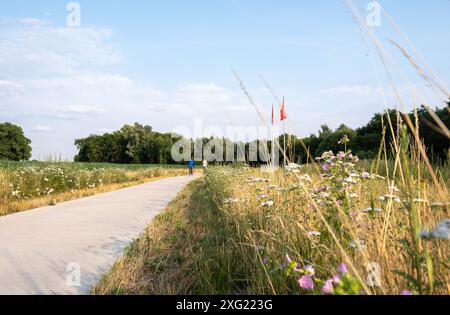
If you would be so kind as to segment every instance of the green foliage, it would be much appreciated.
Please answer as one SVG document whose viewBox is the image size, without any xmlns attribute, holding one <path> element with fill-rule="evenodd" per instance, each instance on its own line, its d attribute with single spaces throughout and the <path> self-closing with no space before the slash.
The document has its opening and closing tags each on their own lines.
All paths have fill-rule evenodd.
<svg viewBox="0 0 450 315">
<path fill-rule="evenodd" d="M 74 144 L 78 147 L 79 153 L 74 159 L 78 162 L 100 162 L 124 164 L 177 164 L 172 160 L 171 151 L 173 146 L 181 137 L 173 138 L 171 134 L 163 134 L 153 131 L 150 126 L 144 126 L 137 123 L 133 125 L 126 125 L 116 132 L 104 134 L 103 136 L 93 135 L 84 139 L 77 139 Z M 352 143 L 351 147 L 354 154 L 364 160 L 376 159 L 384 136 L 389 150 L 393 139 L 392 134 L 397 135 L 397 111 L 389 110 L 382 114 L 375 114 L 368 124 L 355 130 L 345 125 L 333 130 L 326 125 L 322 126 L 318 134 L 302 139 L 288 135 L 286 144 L 287 154 L 291 162 L 302 163 L 311 162 L 312 157 L 319 156 L 328 151 L 337 152 L 342 150 L 342 145 L 338 142 L 346 136 L 348 141 Z M 420 136 L 423 140 L 429 155 L 434 162 L 447 162 L 450 145 L 450 141 L 440 130 L 427 110 L 423 106 L 417 113 Z M 245 155 L 247 163 L 255 165 L 266 163 L 264 156 L 265 152 L 263 143 L 256 141 L 260 151 L 257 163 L 249 163 L 249 154 L 251 146 L 256 142 L 246 143 L 234 143 L 227 139 L 202 138 L 186 140 L 191 146 L 192 151 L 196 148 L 201 150 L 213 142 L 223 144 L 223 158 L 228 157 L 227 148 L 234 148 L 234 161 L 239 156 Z M 446 126 L 450 126 L 450 113 L 446 107 L 442 109 L 435 109 L 436 114 Z M 278 138 L 281 148 L 285 148 L 284 134 Z M 409 113 L 411 120 L 416 121 L 414 113 Z M 392 131 L 388 123 L 389 119 L 392 124 Z M 215 146 L 211 145 L 214 154 Z M 268 150 L 272 149 L 269 142 Z M 284 157 L 280 152 L 279 156 Z"/>
<path fill-rule="evenodd" d="M 31 156 L 31 141 L 25 137 L 23 130 L 18 126 L 14 125 L 10 123 L 4 123 L 0 125 L 0 160 L 5 160 L 18 161 L 29 160 Z"/>
<path fill-rule="evenodd" d="M 172 139 L 171 134 L 161 134 L 153 131 L 150 126 L 143 126 L 137 123 L 136 124 L 123 126 L 122 129 L 111 134 L 107 133 L 102 136 L 92 135 L 83 139 L 78 139 L 74 142 L 79 151 L 75 158 L 75 162 L 87 162 L 125 164 L 165 164 L 172 163 L 171 154 L 171 149 L 176 139 Z"/>
<path fill-rule="evenodd" d="M 346 134 L 352 143 L 352 150 L 360 159 L 367 160 L 376 159 L 380 145 L 383 139 L 383 132 L 386 136 L 386 144 L 391 144 L 393 140 L 392 133 L 397 134 L 397 111 L 393 110 L 389 110 L 383 114 L 379 113 L 375 114 L 369 123 L 362 127 L 354 130 L 342 124 L 335 132 L 326 125 L 322 126 L 318 136 L 314 135 L 300 140 L 294 136 L 289 147 L 288 154 L 292 161 L 303 163 L 310 162 L 312 156 L 320 156 L 325 152 L 330 150 L 336 152 L 341 149 L 337 142 Z M 448 154 L 450 147 L 450 140 L 443 134 L 430 114 L 425 107 L 421 107 L 417 112 L 420 136 L 424 144 L 431 159 L 436 162 L 445 162 L 448 158 Z M 445 126 L 450 126 L 450 114 L 448 107 L 441 109 L 437 108 L 433 110 Z M 308 158 L 307 153 L 300 142 L 303 141 L 310 154 L 310 158 Z M 415 121 L 415 112 L 409 114 L 411 121 Z M 388 117 L 392 123 L 392 131 L 390 128 L 388 122 Z"/>
</svg>

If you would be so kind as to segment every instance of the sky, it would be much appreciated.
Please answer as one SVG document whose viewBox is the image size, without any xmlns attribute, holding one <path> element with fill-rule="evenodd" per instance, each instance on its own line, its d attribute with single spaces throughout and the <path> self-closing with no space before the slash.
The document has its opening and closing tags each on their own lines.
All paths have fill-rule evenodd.
<svg viewBox="0 0 450 315">
<path fill-rule="evenodd" d="M 261 112 L 269 118 L 274 99 L 260 78 L 264 77 L 278 96 L 286 99 L 289 131 L 301 137 L 317 132 L 324 123 L 336 129 L 342 123 L 354 128 L 364 125 L 373 115 L 385 108 L 379 83 L 372 61 L 373 57 L 390 107 L 398 106 L 372 45 L 362 34 L 349 11 L 340 0 L 301 1 L 297 0 L 159 0 L 80 0 L 80 25 L 67 24 L 69 0 L 0 0 L 0 122 L 7 121 L 20 125 L 32 141 L 33 159 L 56 153 L 70 160 L 76 154 L 75 139 L 120 129 L 124 124 L 141 123 L 161 132 L 185 131 L 185 137 L 200 123 L 203 136 L 216 135 L 209 126 L 220 129 L 230 125 L 239 126 L 258 125 L 259 120 L 229 67 L 234 68 L 241 76 Z M 421 1 L 386 0 L 380 2 L 444 83 L 450 83 L 450 18 L 450 0 Z M 412 109 L 412 102 L 407 95 L 408 87 L 414 86 L 431 106 L 441 106 L 446 98 L 421 79 L 402 55 L 386 39 L 393 39 L 408 48 L 383 15 L 374 31 L 409 81 L 401 80 L 400 75 L 393 76 Z M 368 1 L 352 0 L 364 17 L 369 16 Z"/>
</svg>

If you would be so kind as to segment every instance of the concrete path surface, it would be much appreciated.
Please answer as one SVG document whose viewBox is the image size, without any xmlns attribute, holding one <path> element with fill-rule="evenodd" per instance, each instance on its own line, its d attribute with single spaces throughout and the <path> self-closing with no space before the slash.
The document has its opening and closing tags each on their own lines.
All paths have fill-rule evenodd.
<svg viewBox="0 0 450 315">
<path fill-rule="evenodd" d="M 0 294 L 22 295 L 27 294 L 88 294 L 90 289 L 123 253 L 124 248 L 143 232 L 148 223 L 167 206 L 170 201 L 194 178 L 185 176 L 167 179 L 86 198 L 67 202 L 51 207 L 46 207 L 7 216 L 0 218 Z"/>
</svg>

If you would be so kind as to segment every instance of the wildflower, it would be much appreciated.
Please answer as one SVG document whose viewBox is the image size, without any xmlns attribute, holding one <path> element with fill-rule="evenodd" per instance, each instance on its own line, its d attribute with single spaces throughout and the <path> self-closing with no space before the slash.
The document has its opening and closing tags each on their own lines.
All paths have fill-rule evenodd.
<svg viewBox="0 0 450 315">
<path fill-rule="evenodd" d="M 286 254 L 285 257 L 286 262 L 289 264 L 293 263 L 292 262 L 292 260 L 288 254 Z"/>
<path fill-rule="evenodd" d="M 334 293 L 334 289 L 333 282 L 335 282 L 331 279 L 326 281 L 324 287 L 323 285 L 321 291 L 323 294 L 332 295 Z"/>
<path fill-rule="evenodd" d="M 307 174 L 306 174 L 302 176 L 301 175 L 300 180 L 311 182 L 312 182 L 312 180 L 311 176 L 310 176 Z"/>
<path fill-rule="evenodd" d="M 309 265 L 308 265 L 303 268 L 303 269 L 306 274 L 310 276 L 314 276 L 315 274 L 315 270 L 313 266 Z"/>
<path fill-rule="evenodd" d="M 413 295 L 411 291 L 407 290 L 402 290 L 400 294 L 402 296 L 411 296 Z"/>
<path fill-rule="evenodd" d="M 298 281 L 299 284 L 301 288 L 305 290 L 310 291 L 314 289 L 314 282 L 312 277 L 307 275 L 303 275 Z"/>
<path fill-rule="evenodd" d="M 300 268 L 300 266 L 298 263 L 292 270 L 297 273 L 304 273 L 304 270 Z"/>
<path fill-rule="evenodd" d="M 358 195 L 359 194 L 353 193 L 349 195 L 350 196 L 348 197 L 353 199 L 358 197 Z"/>
<path fill-rule="evenodd" d="M 351 177 L 347 177 L 349 178 L 345 178 L 344 181 L 343 179 L 344 183 L 351 184 L 356 184 L 356 181 Z"/>
<path fill-rule="evenodd" d="M 325 163 L 323 166 L 324 171 L 327 172 L 328 172 L 330 168 L 330 164 L 329 163 Z"/>
<path fill-rule="evenodd" d="M 400 190 L 393 184 L 389 187 L 389 191 L 396 192 L 400 192 Z"/>
<path fill-rule="evenodd" d="M 321 236 L 321 233 L 316 231 L 310 231 L 312 232 L 308 232 L 307 235 L 310 237 L 316 237 Z"/>
<path fill-rule="evenodd" d="M 257 197 L 260 199 L 264 199 L 268 198 L 268 195 L 264 194 L 262 194 Z"/>
<path fill-rule="evenodd" d="M 290 163 L 290 164 L 286 166 L 286 170 L 292 172 L 299 172 L 299 168 L 301 168 L 301 166 L 297 164 L 293 163 Z"/>
<path fill-rule="evenodd" d="M 374 208 L 370 207 L 362 211 L 365 213 L 371 213 L 375 212 L 376 213 L 380 213 L 384 211 L 383 209 L 379 208 Z"/>
<path fill-rule="evenodd" d="M 344 159 L 346 155 L 345 154 L 344 152 L 340 152 L 338 155 L 338 157 L 340 160 Z"/>
<path fill-rule="evenodd" d="M 426 231 L 421 232 L 421 238 L 426 239 L 435 239 L 450 240 L 450 219 L 447 219 L 437 225 L 434 230 L 428 232 Z"/>
<path fill-rule="evenodd" d="M 341 274 L 345 274 L 348 273 L 348 266 L 347 268 L 346 264 L 342 263 L 338 268 L 338 272 Z"/>
<path fill-rule="evenodd" d="M 274 205 L 274 201 L 268 201 L 263 203 L 260 205 L 263 207 L 272 207 Z"/>
<path fill-rule="evenodd" d="M 346 144 L 350 142 L 350 139 L 349 141 L 348 135 L 344 135 L 344 137 L 337 143 L 340 144 Z"/>
<path fill-rule="evenodd" d="M 235 198 L 228 198 L 224 200 L 224 204 L 235 204 L 240 202 L 240 199 L 239 198 L 233 199 Z"/>
<path fill-rule="evenodd" d="M 364 172 L 361 174 L 361 178 L 366 179 L 372 178 L 371 177 L 371 176 L 368 172 Z"/>
<path fill-rule="evenodd" d="M 336 275 L 332 278 L 333 283 L 338 284 L 342 281 L 341 280 L 340 276 Z"/>
<path fill-rule="evenodd" d="M 353 249 L 359 249 L 364 250 L 366 247 L 365 241 L 363 240 L 354 240 L 350 242 L 349 247 Z"/>
</svg>

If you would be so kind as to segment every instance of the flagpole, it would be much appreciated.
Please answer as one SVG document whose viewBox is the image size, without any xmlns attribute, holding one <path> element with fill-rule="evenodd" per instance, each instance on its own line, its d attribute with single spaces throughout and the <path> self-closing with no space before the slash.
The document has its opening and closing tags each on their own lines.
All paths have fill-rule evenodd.
<svg viewBox="0 0 450 315">
<path fill-rule="evenodd" d="M 271 157 L 272 155 L 271 160 L 272 167 L 274 170 L 275 166 L 275 149 L 274 132 L 274 106 L 272 103 L 272 108 L 271 125 L 271 139 L 272 143 L 271 152 L 271 154 L 272 152 Z"/>
<path fill-rule="evenodd" d="M 285 168 L 287 165 L 286 156 L 287 158 L 286 145 L 286 131 L 285 122 L 285 118 L 283 118 L 283 126 L 284 142 L 284 152 L 283 157 L 284 155 L 283 162 Z M 283 96 L 283 112 L 284 110 L 285 102 L 285 98 Z"/>
<path fill-rule="evenodd" d="M 286 168 L 287 164 L 286 157 L 287 157 L 286 146 L 286 134 L 285 121 L 283 121 L 283 125 L 284 141 L 284 165 Z"/>
</svg>

